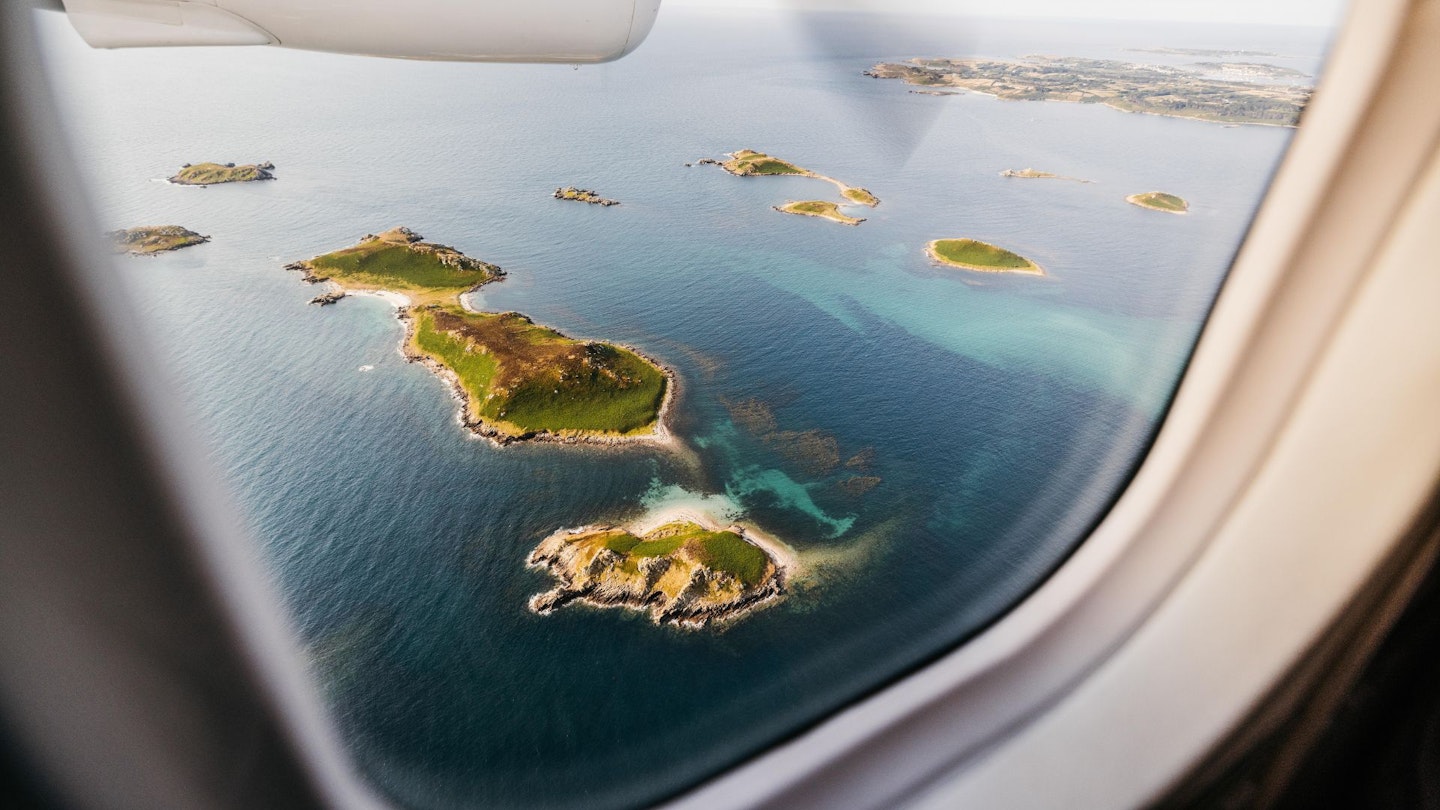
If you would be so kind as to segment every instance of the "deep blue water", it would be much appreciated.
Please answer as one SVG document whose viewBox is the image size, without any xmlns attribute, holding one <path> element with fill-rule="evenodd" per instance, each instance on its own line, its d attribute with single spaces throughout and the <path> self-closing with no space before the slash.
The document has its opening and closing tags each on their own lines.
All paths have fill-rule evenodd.
<svg viewBox="0 0 1440 810">
<path fill-rule="evenodd" d="M 1041 581 L 1097 521 L 1143 455 L 1229 262 L 1289 137 L 1288 131 L 1131 115 L 1095 106 L 919 96 L 860 74 L 876 60 L 923 55 L 1072 55 L 1177 62 L 1128 47 L 1216 47 L 1276 50 L 1283 64 L 1314 70 L 1324 32 L 1302 30 L 900 20 L 818 15 L 804 21 L 665 12 L 649 44 L 623 63 L 587 68 L 421 64 L 270 51 L 90 52 L 56 19 L 45 25 L 61 103 L 107 227 L 176 223 L 213 236 L 213 243 L 159 258 L 116 260 L 133 306 L 190 406 L 276 580 L 326 697 L 365 772 L 382 789 L 411 807 L 620 807 L 662 798 L 789 735 L 974 634 Z M 473 302 L 489 309 L 517 309 L 573 335 L 630 342 L 678 369 L 684 389 L 675 424 L 684 452 L 493 446 L 465 437 L 441 383 L 397 354 L 400 327 L 383 301 L 354 298 L 321 310 L 284 263 L 352 244 L 360 235 L 401 224 L 509 270 Z M 548 581 L 522 564 L 531 547 L 556 528 L 622 518 L 665 503 L 701 500 L 739 513 L 801 550 L 813 572 L 786 601 L 718 633 L 659 629 L 637 614 L 572 608 L 537 618 L 524 606 Z M 686 163 L 741 148 L 761 149 L 875 192 L 884 202 L 859 229 L 772 212 L 779 201 L 831 196 L 831 186 L 802 179 L 742 179 Z M 848 458 L 870 448 L 879 487 L 857 498 L 837 486 L 856 471 L 810 472 L 731 421 L 725 401 L 766 402 L 784 431 L 823 430 Z M 961 235 L 1001 243 L 1040 262 L 1049 278 L 984 277 L 933 268 L 922 253 L 928 240 Z M 274 160 L 279 181 L 200 190 L 156 182 L 184 162 Z M 1158 188 L 1192 200 L 1190 216 L 1170 217 L 1126 205 L 1125 195 Z M 611 209 L 554 202 L 549 191 L 573 183 L 625 201 Z M 998 171 L 1031 166 L 1095 182 L 1006 181 Z"/>
</svg>

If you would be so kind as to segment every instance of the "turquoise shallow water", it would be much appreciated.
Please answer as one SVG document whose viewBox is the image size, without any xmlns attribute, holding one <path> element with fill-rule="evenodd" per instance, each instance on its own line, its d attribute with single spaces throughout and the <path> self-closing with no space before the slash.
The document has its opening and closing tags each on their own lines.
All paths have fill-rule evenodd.
<svg viewBox="0 0 1440 810">
<path fill-rule="evenodd" d="M 173 372 L 283 594 L 320 686 L 368 777 L 413 807 L 623 807 L 664 797 L 797 731 L 973 635 L 1041 581 L 1097 521 L 1143 455 L 1229 262 L 1290 133 L 1132 115 L 1100 107 L 919 96 L 860 75 L 877 60 L 927 54 L 1054 54 L 1177 61 L 1128 47 L 1234 47 L 1285 53 L 1280 63 L 1312 70 L 1323 42 L 1318 31 L 899 21 L 818 15 L 807 24 L 666 12 L 649 44 L 621 64 L 585 68 L 416 64 L 269 51 L 87 52 L 61 24 L 46 26 L 61 102 L 107 227 L 175 222 L 213 236 L 213 243 L 156 259 L 116 261 L 135 316 L 151 330 L 156 357 Z M 383 301 L 354 298 L 323 310 L 305 305 L 313 291 L 279 268 L 400 223 L 507 269 L 511 276 L 475 297 L 481 307 L 518 310 L 573 335 L 630 342 L 677 369 L 685 385 L 675 424 L 685 452 L 494 446 L 465 437 L 441 383 L 397 354 L 400 327 Z M 658 629 L 636 614 L 571 608 L 542 619 L 524 608 L 547 578 L 523 567 L 525 554 L 550 531 L 698 500 L 752 521 L 801 550 L 820 572 L 786 601 L 719 633 Z M 859 229 L 777 214 L 771 205 L 834 191 L 816 180 L 738 178 L 686 163 L 741 148 L 762 149 L 875 192 L 884 202 Z M 725 403 L 762 401 L 783 431 L 820 431 L 882 483 L 861 497 L 840 486 L 856 469 L 816 470 L 732 420 Z M 993 240 L 1035 259 L 1051 273 L 1046 279 L 972 276 L 930 266 L 923 245 L 949 235 Z M 275 161 L 280 181 L 200 190 L 156 182 L 185 161 Z M 1189 217 L 1159 215 L 1124 204 L 1127 193 L 1167 189 L 1194 202 Z M 556 203 L 550 190 L 574 183 L 624 201 L 617 209 Z M 1000 170 L 1032 166 L 1094 183 L 1004 180 Z"/>
</svg>

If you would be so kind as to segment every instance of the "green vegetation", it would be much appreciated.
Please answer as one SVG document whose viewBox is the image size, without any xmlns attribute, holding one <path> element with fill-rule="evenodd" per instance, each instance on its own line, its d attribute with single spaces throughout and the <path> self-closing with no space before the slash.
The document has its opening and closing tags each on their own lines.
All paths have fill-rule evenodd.
<svg viewBox="0 0 1440 810">
<path fill-rule="evenodd" d="M 114 252 L 135 255 L 151 255 L 209 242 L 209 238 L 179 226 L 151 226 L 112 231 L 105 235 L 111 240 Z"/>
<path fill-rule="evenodd" d="M 1044 270 L 1029 259 L 994 245 L 972 239 L 971 238 L 938 240 L 930 243 L 927 250 L 932 257 L 943 264 L 981 272 L 1012 273 L 1043 275 Z"/>
<path fill-rule="evenodd" d="M 1171 194 L 1156 191 L 1133 195 L 1127 197 L 1127 202 L 1142 207 L 1167 213 L 1184 214 L 1189 210 L 1189 203 L 1182 198 Z"/>
<path fill-rule="evenodd" d="M 803 201 L 799 202 L 790 202 L 776 208 L 776 210 L 786 213 L 828 219 L 842 224 L 854 226 L 866 221 L 862 218 L 850 217 L 842 212 L 836 203 L 825 201 Z"/>
<path fill-rule="evenodd" d="M 845 187 L 842 192 L 846 199 L 854 203 L 871 207 L 877 207 L 880 203 L 879 199 L 866 189 L 855 187 Z"/>
<path fill-rule="evenodd" d="M 575 341 L 518 313 L 486 314 L 432 305 L 411 312 L 414 323 L 411 347 L 416 354 L 436 361 L 452 372 L 466 395 L 466 423 L 505 439 L 524 438 L 535 434 L 625 436 L 649 433 L 658 421 L 668 388 L 668 378 L 658 367 L 631 351 L 606 344 Z"/>
<path fill-rule="evenodd" d="M 575 341 L 518 313 L 474 313 L 459 306 L 459 295 L 504 276 L 500 267 L 468 257 L 453 248 L 428 242 L 403 226 L 377 235 L 368 235 L 356 246 L 288 266 L 304 272 L 311 283 L 332 282 L 349 291 L 400 292 L 413 303 L 401 312 L 409 326 L 406 355 L 427 362 L 450 377 L 464 400 L 463 421 L 473 430 L 503 443 L 536 437 L 606 439 L 653 434 L 662 417 L 671 382 L 664 370 L 632 351 L 605 343 Z M 314 303 L 331 303 L 343 297 L 343 292 L 315 298 Z"/>
<path fill-rule="evenodd" d="M 1206 67 L 1191 69 L 1072 57 L 1032 56 L 1019 60 L 999 60 L 975 58 L 913 59 L 903 63 L 881 63 L 865 73 L 877 79 L 899 79 L 908 84 L 929 87 L 960 87 L 1012 100 L 1055 101 L 1103 104 L 1124 111 L 1228 123 L 1296 126 L 1312 89 L 1287 83 L 1274 84 L 1216 79 L 1205 76 Z M 1260 65 L 1233 65 L 1231 71 L 1262 78 L 1286 75 L 1263 72 Z"/>
<path fill-rule="evenodd" d="M 531 598 L 531 610 L 546 614 L 572 601 L 583 600 L 598 606 L 621 606 L 650 612 L 655 622 L 702 626 L 710 621 L 732 619 L 744 611 L 781 594 L 786 573 L 782 565 L 738 527 L 708 527 L 689 520 L 679 520 L 641 534 L 609 527 L 557 532 L 544 540 L 530 556 L 528 565 L 548 571 L 560 581 L 557 588 Z"/>
<path fill-rule="evenodd" d="M 387 290 L 401 291 L 423 302 L 441 302 L 503 276 L 503 271 L 494 265 L 468 257 L 451 247 L 423 242 L 420 236 L 401 226 L 378 235 L 367 235 L 357 246 L 317 257 L 291 266 L 308 271 L 310 275 L 334 281 L 350 289 Z"/>
<path fill-rule="evenodd" d="M 808 171 L 786 161 L 752 150 L 741 150 L 731 155 L 731 159 L 720 165 L 727 171 L 738 176 L 810 175 Z"/>
<path fill-rule="evenodd" d="M 223 164 L 211 163 L 187 164 L 175 175 L 170 178 L 170 182 L 183 185 L 209 185 L 236 182 L 249 182 L 274 179 L 272 163 L 266 162 L 259 164 L 238 165 L 231 163 Z"/>
</svg>

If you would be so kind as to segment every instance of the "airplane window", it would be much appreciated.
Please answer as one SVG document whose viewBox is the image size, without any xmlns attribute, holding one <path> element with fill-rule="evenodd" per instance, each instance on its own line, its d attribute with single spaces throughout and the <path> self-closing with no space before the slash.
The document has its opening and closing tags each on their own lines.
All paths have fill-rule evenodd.
<svg viewBox="0 0 1440 810">
<path fill-rule="evenodd" d="M 60 14 L 39 19 L 58 103 L 102 218 L 126 300 L 197 422 L 284 600 L 315 681 L 364 777 L 402 807 L 627 807 L 671 797 L 907 674 L 985 628 L 1057 568 L 1103 515 L 1145 456 L 1226 272 L 1317 80 L 1339 3 L 1245 3 L 1015 2 L 1010 19 L 952 14 L 949 2 L 884 3 L 885 10 L 668 2 L 647 44 L 621 62 L 587 67 L 406 62 L 269 49 L 90 50 Z"/>
</svg>

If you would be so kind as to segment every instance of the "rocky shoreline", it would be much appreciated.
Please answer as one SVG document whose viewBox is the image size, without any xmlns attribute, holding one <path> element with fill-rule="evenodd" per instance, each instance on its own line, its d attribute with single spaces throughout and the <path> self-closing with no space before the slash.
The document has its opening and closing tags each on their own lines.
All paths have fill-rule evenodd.
<svg viewBox="0 0 1440 810">
<path fill-rule="evenodd" d="M 603 197 L 593 190 L 572 187 L 557 188 L 553 195 L 555 199 L 581 202 L 606 207 L 616 206 L 621 204 L 618 200 L 610 199 Z"/>
<path fill-rule="evenodd" d="M 537 615 L 547 615 L 569 604 L 579 603 L 598 608 L 622 608 L 649 614 L 652 622 L 699 630 L 713 624 L 726 624 L 784 597 L 793 562 L 789 565 L 766 544 L 755 539 L 751 530 L 739 525 L 724 526 L 704 517 L 689 516 L 646 532 L 614 526 L 593 526 L 559 530 L 543 540 L 527 558 L 527 567 L 547 572 L 558 580 L 555 588 L 532 596 L 527 607 Z M 719 535 L 748 546 L 751 554 L 763 555 L 764 567 L 754 582 L 746 583 L 733 574 L 702 562 L 704 540 Z M 663 542 L 676 536 L 690 539 L 665 553 L 647 553 L 636 558 L 624 547 Z"/>
</svg>

